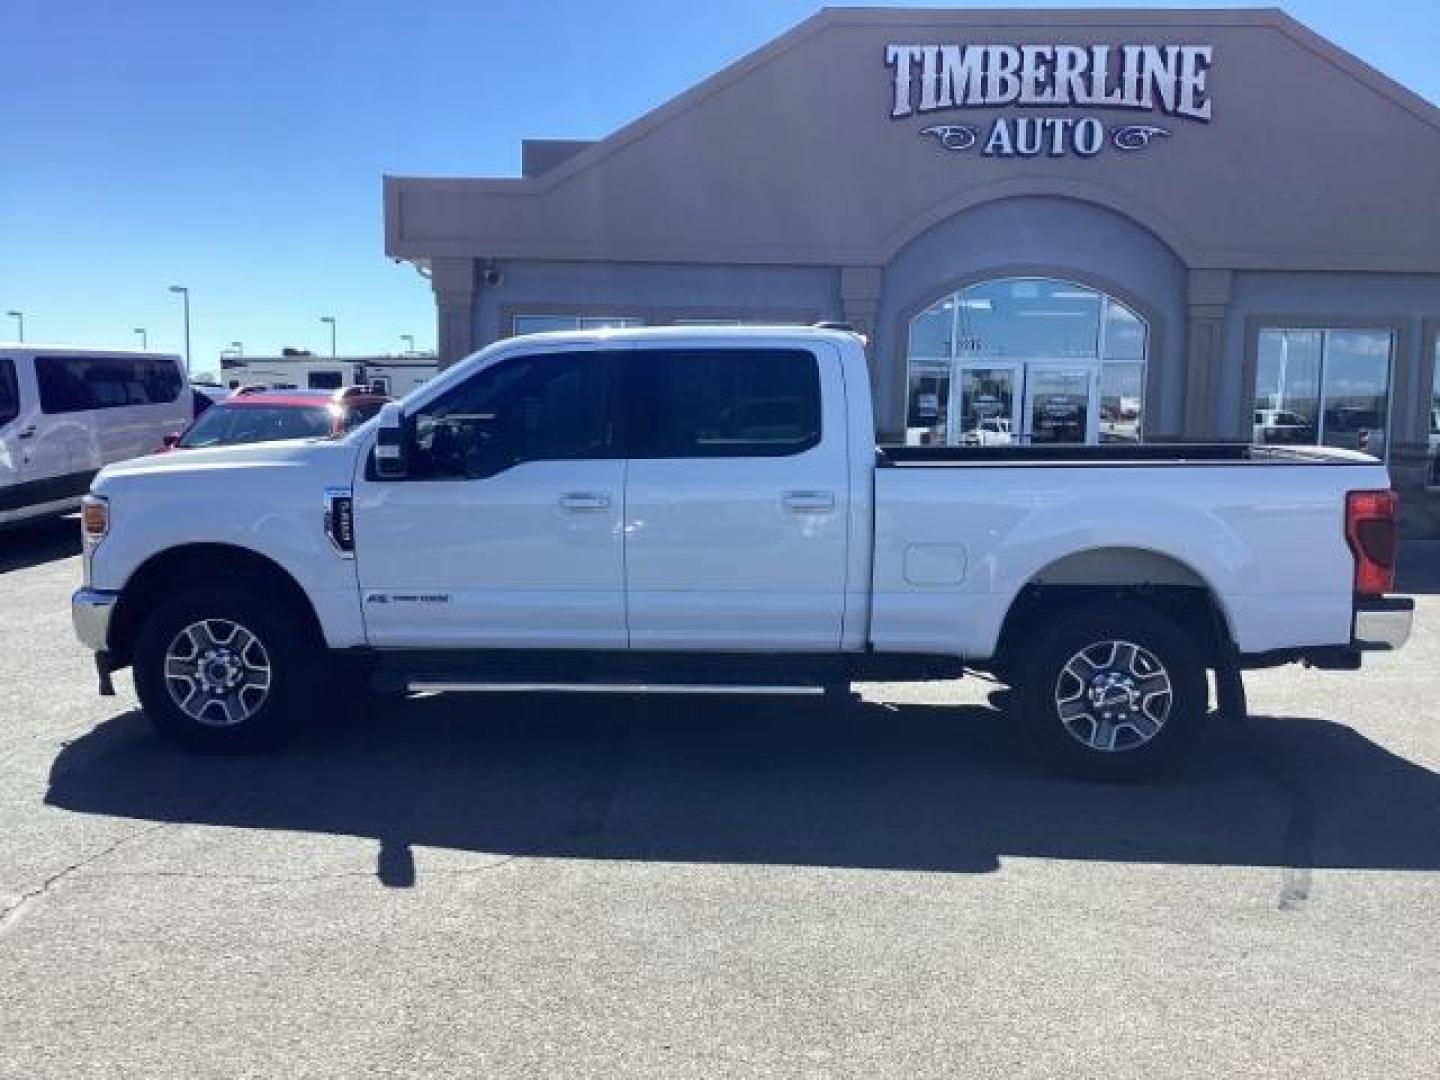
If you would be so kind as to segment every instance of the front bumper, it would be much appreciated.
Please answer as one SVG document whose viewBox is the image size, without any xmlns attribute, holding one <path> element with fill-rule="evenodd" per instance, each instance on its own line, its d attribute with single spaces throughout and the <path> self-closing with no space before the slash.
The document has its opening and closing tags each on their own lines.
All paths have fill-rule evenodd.
<svg viewBox="0 0 1440 1080">
<path fill-rule="evenodd" d="M 1404 646 L 1411 634 L 1415 601 L 1409 597 L 1376 597 L 1356 601 L 1352 627 L 1352 645 L 1366 651 L 1396 650 Z"/>
<path fill-rule="evenodd" d="M 72 595 L 72 620 L 76 635 L 80 642 L 92 652 L 99 653 L 107 652 L 109 648 L 109 631 L 111 619 L 119 593 L 101 590 L 81 589 Z"/>
</svg>

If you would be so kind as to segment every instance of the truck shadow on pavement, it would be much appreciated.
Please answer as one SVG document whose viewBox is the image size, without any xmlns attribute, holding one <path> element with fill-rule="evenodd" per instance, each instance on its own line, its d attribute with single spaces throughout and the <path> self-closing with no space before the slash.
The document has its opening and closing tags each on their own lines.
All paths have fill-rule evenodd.
<svg viewBox="0 0 1440 1080">
<path fill-rule="evenodd" d="M 0 528 L 0 573 L 27 569 L 51 562 L 76 556 L 81 553 L 80 527 L 75 517 L 70 516 Z"/>
<path fill-rule="evenodd" d="M 1052 778 L 1035 766 L 1013 722 L 987 707 L 866 704 L 828 711 L 767 703 L 615 702 L 603 707 L 550 697 L 498 703 L 441 698 L 360 706 L 354 715 L 325 722 L 277 755 L 249 758 L 199 757 L 161 743 L 137 711 L 116 716 L 64 749 L 54 763 L 46 803 L 72 811 L 144 820 L 374 837 L 380 843 L 376 878 L 390 886 L 414 884 L 412 845 L 506 855 L 972 872 L 994 871 L 1006 857 L 1289 867 L 1280 906 L 1304 901 L 1308 867 L 1440 870 L 1440 775 L 1387 752 L 1345 725 L 1316 719 L 1260 717 L 1241 727 L 1216 718 L 1183 767 L 1164 780 L 1140 785 L 1091 785 Z"/>
<path fill-rule="evenodd" d="M 1396 589 L 1401 593 L 1434 595 L 1440 592 L 1440 541 L 1433 540 L 1402 541 L 1398 555 Z"/>
</svg>

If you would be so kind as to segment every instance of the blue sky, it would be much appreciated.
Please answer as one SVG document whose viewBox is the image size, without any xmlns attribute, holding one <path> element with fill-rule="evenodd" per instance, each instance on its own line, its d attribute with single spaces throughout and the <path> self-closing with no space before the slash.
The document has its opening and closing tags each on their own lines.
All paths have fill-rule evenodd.
<svg viewBox="0 0 1440 1080">
<path fill-rule="evenodd" d="M 128 3 L 2 0 L 0 45 L 0 311 L 24 310 L 28 339 L 99 344 L 134 344 L 133 327 L 146 326 L 152 348 L 181 349 L 180 299 L 165 290 L 177 282 L 192 289 L 194 367 L 214 370 L 219 349 L 239 339 L 250 354 L 273 353 L 285 344 L 328 350 L 321 314 L 338 318 L 340 352 L 397 351 L 406 332 L 423 347 L 434 345 L 434 310 L 428 287 L 413 271 L 383 258 L 380 175 L 510 175 L 518 172 L 521 137 L 597 138 L 642 114 L 810 15 L 818 4 L 793 0 L 727 0 L 714 4 L 628 0 L 395 0 L 391 3 L 248 0 L 224 5 L 203 0 L 134 0 Z M 1435 1 L 1300 0 L 1287 11 L 1432 101 L 1440 100 L 1440 9 Z M 0 338 L 13 337 L 14 320 L 2 319 Z"/>
</svg>

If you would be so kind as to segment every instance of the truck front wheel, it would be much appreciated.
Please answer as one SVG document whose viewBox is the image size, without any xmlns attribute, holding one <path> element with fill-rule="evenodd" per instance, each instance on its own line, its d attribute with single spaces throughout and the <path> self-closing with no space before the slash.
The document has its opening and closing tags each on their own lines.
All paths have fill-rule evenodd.
<svg viewBox="0 0 1440 1080">
<path fill-rule="evenodd" d="M 196 749 L 222 753 L 251 752 L 278 744 L 295 729 L 310 704 L 319 672 L 320 651 L 299 626 L 300 621 L 283 605 L 267 597 L 263 589 L 249 588 L 237 582 L 189 587 L 160 603 L 143 625 L 134 652 L 134 676 L 137 693 L 147 717 L 162 735 Z"/>
<path fill-rule="evenodd" d="M 1184 629 L 1165 615 L 1137 604 L 1073 610 L 1050 623 L 1018 659 L 1018 708 L 1043 755 L 1063 773 L 1088 779 L 1133 780 L 1151 775 L 1170 762 L 1207 709 L 1208 693 L 1205 663 Z"/>
</svg>

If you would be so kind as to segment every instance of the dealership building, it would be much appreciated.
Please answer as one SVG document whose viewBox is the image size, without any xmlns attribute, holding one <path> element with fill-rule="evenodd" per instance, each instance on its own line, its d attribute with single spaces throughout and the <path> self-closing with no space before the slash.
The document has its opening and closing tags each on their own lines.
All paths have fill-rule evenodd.
<svg viewBox="0 0 1440 1080">
<path fill-rule="evenodd" d="M 1277 10 L 827 10 L 601 141 L 526 140 L 520 178 L 385 178 L 386 253 L 422 266 L 434 285 L 442 362 L 512 334 L 572 326 L 844 321 L 866 334 L 880 441 L 934 443 L 1235 439 L 1357 447 L 1386 458 L 1406 500 L 1409 530 L 1440 532 L 1440 479 L 1433 458 L 1440 344 L 1440 110 Z"/>
</svg>

